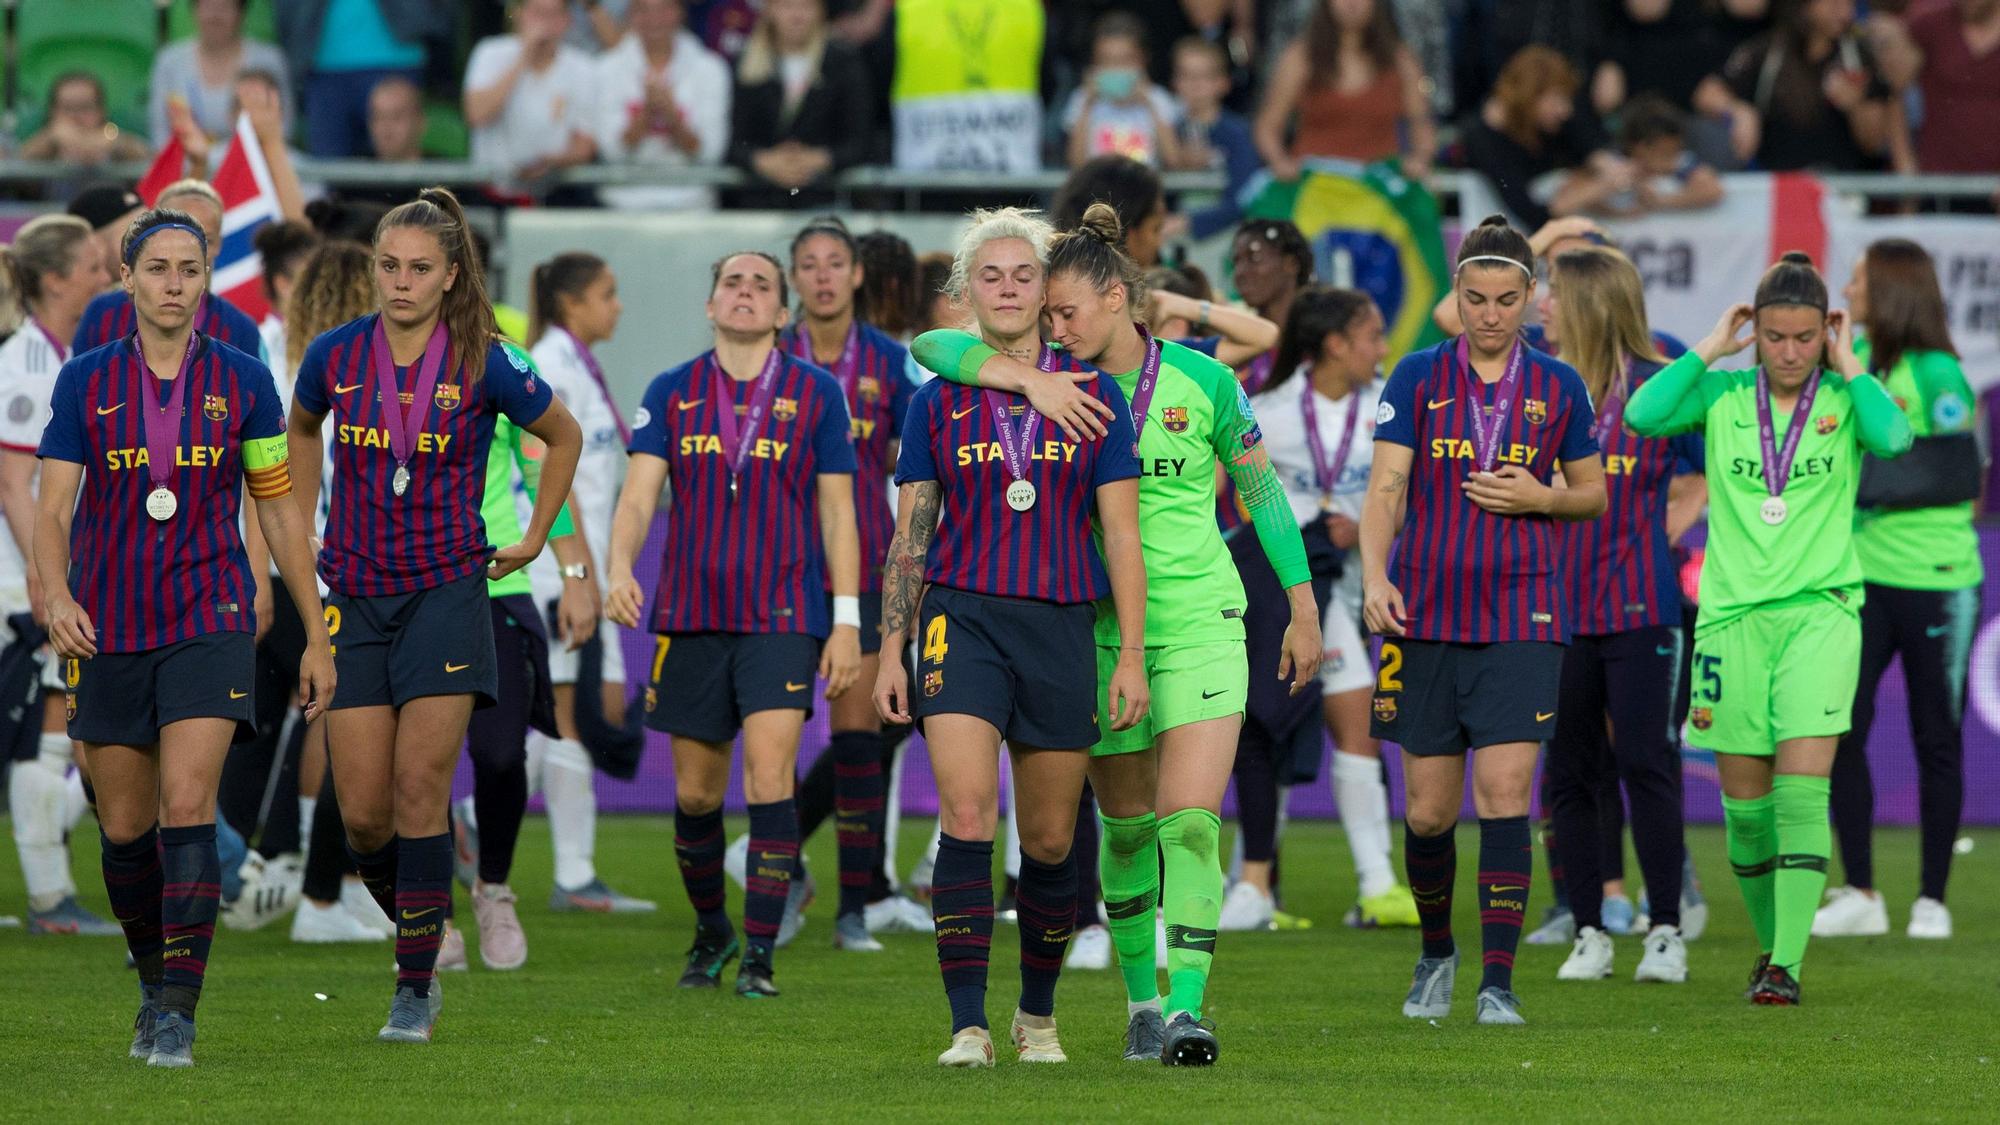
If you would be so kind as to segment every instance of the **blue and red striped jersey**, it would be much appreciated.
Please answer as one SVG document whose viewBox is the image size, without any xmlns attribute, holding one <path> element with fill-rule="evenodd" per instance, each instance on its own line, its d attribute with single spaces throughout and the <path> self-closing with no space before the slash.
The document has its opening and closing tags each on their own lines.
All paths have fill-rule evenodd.
<svg viewBox="0 0 2000 1125">
<path fill-rule="evenodd" d="M 832 628 L 825 597 L 827 569 L 817 507 L 818 475 L 854 473 L 856 460 L 844 395 L 830 372 L 785 355 L 775 373 L 770 408 L 745 461 L 736 499 L 730 499 L 731 453 L 724 448 L 714 384 L 721 363 L 712 350 L 653 379 L 634 421 L 630 452 L 666 460 L 672 496 L 653 620 L 655 632 L 800 633 L 825 638 Z M 755 395 L 757 380 L 737 380 L 723 375 L 741 424 Z"/>
<path fill-rule="evenodd" d="M 498 414 L 526 428 L 540 418 L 554 398 L 519 347 L 495 339 L 488 347 L 482 376 L 469 389 L 448 363 L 429 402 L 412 404 L 414 373 L 398 365 L 397 382 L 404 409 L 424 411 L 426 417 L 408 466 L 410 481 L 406 495 L 393 494 L 395 462 L 379 380 L 372 365 L 374 327 L 379 314 L 369 314 L 315 337 L 303 355 L 293 402 L 312 415 L 329 416 L 322 434 L 332 453 L 329 504 L 319 571 L 328 588 L 350 596 L 385 596 L 434 588 L 479 572 L 492 553 L 481 514 L 489 451 Z"/>
<path fill-rule="evenodd" d="M 1703 472 L 1704 455 L 1701 437 L 1691 434 L 1665 439 L 1640 437 L 1608 417 L 1599 424 L 1608 498 L 1607 511 L 1595 520 L 1562 522 L 1560 551 L 1565 569 L 1571 632 L 1581 635 L 1606 635 L 1634 629 L 1681 622 L 1680 596 L 1666 526 L 1669 481 L 1675 476 Z M 1635 363 L 1627 395 L 1662 368 L 1660 364 Z M 1622 401 L 1602 403 L 1599 407 L 1622 414 Z"/>
<path fill-rule="evenodd" d="M 1559 348 L 1549 341 L 1545 326 L 1541 324 L 1531 324 L 1523 327 L 1522 336 L 1528 346 L 1547 355 L 1559 356 Z M 1668 360 L 1676 359 L 1687 351 L 1686 344 L 1670 334 L 1655 330 L 1650 333 L 1655 348 Z"/>
<path fill-rule="evenodd" d="M 1460 483 L 1478 468 L 1474 442 L 1475 409 L 1490 407 L 1495 388 L 1458 364 L 1454 339 L 1404 356 L 1389 379 L 1378 406 L 1376 439 L 1414 450 L 1405 521 L 1390 564 L 1389 577 L 1402 594 L 1407 614 L 1407 635 L 1416 639 L 1470 643 L 1537 641 L 1566 643 L 1569 637 L 1558 530 L 1549 518 L 1500 516 L 1485 511 L 1464 495 Z M 1573 368 L 1531 348 L 1525 352 L 1518 395 L 1500 435 L 1497 465 L 1517 463 L 1546 484 L 1561 462 L 1579 460 L 1598 452 L 1591 430 L 1594 417 L 1585 386 Z"/>
<path fill-rule="evenodd" d="M 178 501 L 177 512 L 165 522 L 148 517 L 145 498 L 153 489 L 142 416 L 141 379 L 154 378 L 138 354 L 135 337 L 125 337 L 71 358 L 56 376 L 50 421 L 38 449 L 39 457 L 82 464 L 84 472 L 71 533 L 71 584 L 73 596 L 95 625 L 100 653 L 139 653 L 214 632 L 255 632 L 253 573 L 238 529 L 246 443 L 284 437 L 283 405 L 268 369 L 253 357 L 196 332 L 176 443 L 176 467 L 166 483 Z M 170 382 L 161 379 L 161 403 L 171 400 Z"/>
<path fill-rule="evenodd" d="M 894 468 L 890 456 L 891 444 L 900 439 L 909 402 L 917 387 L 907 378 L 908 350 L 886 334 L 866 324 L 857 324 L 855 356 L 852 375 L 839 369 L 846 364 L 821 365 L 813 358 L 805 327 L 796 323 L 781 335 L 781 345 L 793 356 L 831 372 L 845 392 L 855 453 L 856 512 L 860 547 L 860 592 L 881 592 L 884 565 L 896 523 L 886 483 Z"/>
<path fill-rule="evenodd" d="M 1036 487 L 1036 501 L 1027 511 L 1015 512 L 1003 498 L 1012 481 L 986 391 L 936 378 L 917 389 L 911 405 L 896 472 L 897 485 L 934 480 L 942 485 L 942 508 L 926 571 L 926 581 L 970 592 L 1070 604 L 1092 601 L 1109 595 L 1109 579 L 1093 539 L 1091 521 L 1098 486 L 1140 476 L 1134 429 L 1127 400 L 1111 378 L 1102 374 L 1085 388 L 1116 411 L 1103 438 L 1078 445 L 1067 441 L 1059 428 L 1044 420 L 1034 436 L 1026 477 Z M 1028 407 L 1024 396 L 1006 395 L 1017 433 Z M 1056 370 L 1090 370 L 1057 351 Z"/>
<path fill-rule="evenodd" d="M 81 354 L 113 340 L 129 337 L 136 329 L 136 318 L 131 297 L 122 288 L 93 297 L 79 322 L 72 346 L 72 354 Z M 263 338 L 257 323 L 226 300 L 208 292 L 202 299 L 195 326 L 196 330 L 268 365 L 272 358 L 264 354 Z"/>
</svg>

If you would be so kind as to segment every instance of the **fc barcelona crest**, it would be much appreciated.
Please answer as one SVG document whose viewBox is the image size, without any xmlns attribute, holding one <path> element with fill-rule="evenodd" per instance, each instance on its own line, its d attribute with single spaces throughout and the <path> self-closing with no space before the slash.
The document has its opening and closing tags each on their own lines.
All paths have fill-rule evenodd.
<svg viewBox="0 0 2000 1125">
<path fill-rule="evenodd" d="M 433 400 L 437 409 L 448 412 L 459 407 L 462 400 L 462 394 L 461 387 L 455 383 L 441 383 L 437 385 L 434 393 Z"/>
<path fill-rule="evenodd" d="M 1713 725 L 1712 709 L 1708 707 L 1697 707 L 1689 709 L 1689 725 L 1696 730 L 1706 731 Z"/>
<path fill-rule="evenodd" d="M 1838 419 L 1836 415 L 1828 414 L 1819 417 L 1815 423 L 1816 432 L 1823 436 L 1831 434 L 1838 428 Z"/>
<path fill-rule="evenodd" d="M 204 396 L 203 409 L 204 416 L 210 420 L 218 422 L 223 421 L 227 418 L 228 412 L 227 398 L 222 395 L 209 394 Z"/>
<path fill-rule="evenodd" d="M 1161 418 L 1162 424 L 1169 433 L 1183 433 L 1187 430 L 1189 423 L 1187 408 L 1179 406 L 1162 407 Z"/>
<path fill-rule="evenodd" d="M 1396 699 L 1392 696 L 1376 696 L 1373 700 L 1373 715 L 1376 720 L 1383 723 L 1393 722 L 1397 718 L 1398 710 Z"/>
<path fill-rule="evenodd" d="M 797 417 L 798 409 L 798 403 L 796 399 L 783 397 L 778 397 L 773 400 L 772 411 L 773 417 L 779 422 L 789 422 Z"/>
<path fill-rule="evenodd" d="M 857 394 L 861 401 L 868 402 L 874 402 L 879 400 L 881 396 L 881 382 L 874 376 L 861 376 L 857 382 Z"/>
<path fill-rule="evenodd" d="M 1523 415 L 1528 422 L 1537 425 L 1545 424 L 1548 416 L 1547 405 L 1545 400 L 1525 399 L 1523 405 Z"/>
<path fill-rule="evenodd" d="M 927 697 L 935 697 L 942 691 L 943 670 L 932 670 L 925 673 L 924 684 L 924 692 Z"/>
<path fill-rule="evenodd" d="M 649 686 L 645 689 L 644 698 L 644 711 L 649 714 L 655 711 L 657 704 L 657 691 L 655 687 Z"/>
</svg>

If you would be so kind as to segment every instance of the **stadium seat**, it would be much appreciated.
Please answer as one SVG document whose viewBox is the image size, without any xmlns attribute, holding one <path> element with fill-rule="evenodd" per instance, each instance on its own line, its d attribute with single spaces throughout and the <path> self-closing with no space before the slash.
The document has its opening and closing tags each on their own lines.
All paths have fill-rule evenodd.
<svg viewBox="0 0 2000 1125">
<path fill-rule="evenodd" d="M 421 145 L 422 151 L 428 158 L 462 160 L 469 156 L 469 133 L 459 104 L 456 100 L 431 98 L 426 103 L 427 126 Z"/>
<path fill-rule="evenodd" d="M 275 0 L 249 0 L 245 13 L 242 30 L 245 38 L 277 44 L 278 40 L 275 23 Z M 174 0 L 168 7 L 166 43 L 192 37 L 195 33 L 193 10 L 195 0 Z"/>
<path fill-rule="evenodd" d="M 152 61 L 157 41 L 158 9 L 153 0 L 20 0 L 16 13 L 17 105 L 20 132 L 24 137 L 40 127 L 45 117 L 52 80 L 69 71 L 85 71 L 96 75 L 105 86 L 108 118 L 123 128 L 145 136 L 148 91 Z"/>
</svg>

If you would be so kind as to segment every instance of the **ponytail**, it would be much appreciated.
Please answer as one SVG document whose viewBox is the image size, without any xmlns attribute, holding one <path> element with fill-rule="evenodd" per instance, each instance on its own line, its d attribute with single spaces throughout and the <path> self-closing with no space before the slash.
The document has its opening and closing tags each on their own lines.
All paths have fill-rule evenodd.
<svg viewBox="0 0 2000 1125">
<path fill-rule="evenodd" d="M 18 328 L 42 298 L 41 283 L 44 275 L 50 273 L 65 274 L 75 266 L 77 248 L 94 235 L 91 226 L 84 219 L 64 214 L 38 216 L 19 229 L 12 245 L 0 249 L 0 315 L 0 331 L 10 332 Z"/>
<path fill-rule="evenodd" d="M 1047 271 L 1050 279 L 1062 274 L 1075 274 L 1088 282 L 1097 293 L 1104 294 L 1120 283 L 1127 288 L 1127 311 L 1136 321 L 1143 311 L 1146 288 L 1143 272 L 1121 248 L 1124 234 L 1117 212 L 1110 204 L 1097 202 L 1085 209 L 1075 229 L 1056 234 L 1049 242 Z"/>
<path fill-rule="evenodd" d="M 470 390 L 483 375 L 486 355 L 499 334 L 485 283 L 483 264 L 479 259 L 471 231 L 460 202 L 448 188 L 438 186 L 423 189 L 414 201 L 394 207 L 379 221 L 375 237 L 377 250 L 386 231 L 404 227 L 426 230 L 437 240 L 448 266 L 458 266 L 457 280 L 443 295 L 439 319 L 446 327 L 449 343 L 445 374 Z"/>
<path fill-rule="evenodd" d="M 531 276 L 529 323 L 526 345 L 531 349 L 551 326 L 568 328 L 561 315 L 560 297 L 579 298 L 607 269 L 607 263 L 598 256 L 583 252 L 566 252 L 536 265 Z"/>
<path fill-rule="evenodd" d="M 1267 392 L 1284 384 L 1299 367 L 1317 359 L 1327 335 L 1346 335 L 1374 304 L 1371 296 L 1362 290 L 1314 285 L 1301 290 L 1295 297 L 1283 327 L 1270 377 L 1263 390 Z"/>
</svg>

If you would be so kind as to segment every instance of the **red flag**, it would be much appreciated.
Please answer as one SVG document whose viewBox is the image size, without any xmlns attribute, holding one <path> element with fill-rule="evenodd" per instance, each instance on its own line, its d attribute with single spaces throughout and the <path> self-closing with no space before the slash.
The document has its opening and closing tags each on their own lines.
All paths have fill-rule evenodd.
<svg viewBox="0 0 2000 1125">
<path fill-rule="evenodd" d="M 185 176 L 186 157 L 179 136 L 172 136 L 160 150 L 145 174 L 136 186 L 136 192 L 147 207 L 151 207 L 163 189 Z"/>
</svg>

